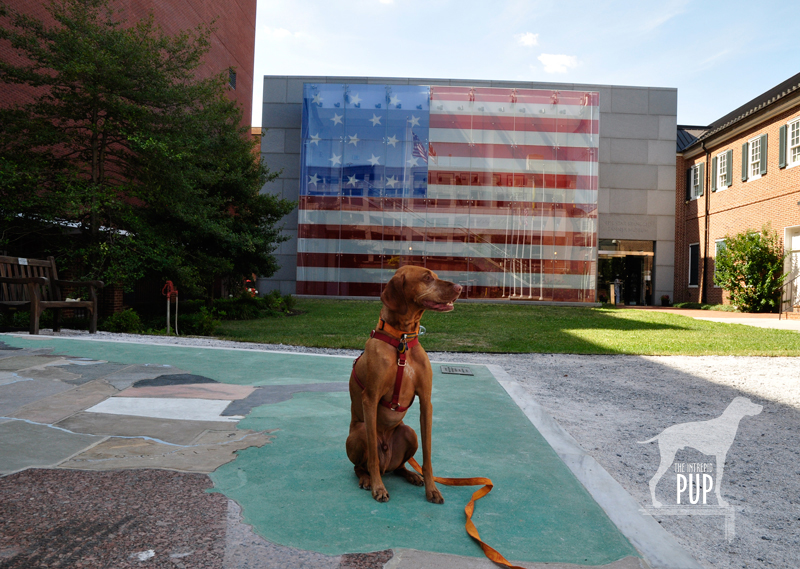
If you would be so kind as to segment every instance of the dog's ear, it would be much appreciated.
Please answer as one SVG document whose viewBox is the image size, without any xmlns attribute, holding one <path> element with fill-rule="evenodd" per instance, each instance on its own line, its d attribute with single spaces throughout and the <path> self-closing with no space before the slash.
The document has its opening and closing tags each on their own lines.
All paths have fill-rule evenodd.
<svg viewBox="0 0 800 569">
<path fill-rule="evenodd" d="M 395 275 L 388 282 L 381 295 L 381 299 L 385 306 L 392 312 L 400 314 L 405 314 L 408 310 L 408 306 L 404 290 L 405 276 Z"/>
</svg>

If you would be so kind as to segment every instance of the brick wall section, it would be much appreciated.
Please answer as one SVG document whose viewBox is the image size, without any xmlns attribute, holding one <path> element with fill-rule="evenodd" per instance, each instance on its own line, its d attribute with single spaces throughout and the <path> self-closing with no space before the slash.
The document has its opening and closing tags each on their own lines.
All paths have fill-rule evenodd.
<svg viewBox="0 0 800 569">
<path fill-rule="evenodd" d="M 98 310 L 100 318 L 106 317 L 123 310 L 123 288 L 118 285 L 114 285 L 108 284 L 98 294 Z"/>
<path fill-rule="evenodd" d="M 251 121 L 255 36 L 256 0 L 171 0 L 167 2 L 156 0 L 112 0 L 111 4 L 121 12 L 120 17 L 132 22 L 146 17 L 151 10 L 156 21 L 166 33 L 171 35 L 183 30 L 197 27 L 200 23 L 210 23 L 214 20 L 215 33 L 211 36 L 211 48 L 198 71 L 198 76 L 205 78 L 225 71 L 234 66 L 237 72 L 236 89 L 231 89 L 230 94 L 241 106 L 243 113 L 243 124 L 249 125 Z M 49 17 L 44 7 L 46 3 L 41 0 L 6 0 L 10 7 L 23 13 L 48 21 Z M 23 101 L 30 96 L 31 91 L 15 86 L 9 88 L 5 86 L 0 91 L 0 105 L 5 106 Z M 14 61 L 15 53 L 7 42 L 0 42 L 0 58 Z"/>
<path fill-rule="evenodd" d="M 743 130 L 734 136 L 724 139 L 725 130 L 706 141 L 707 153 L 695 155 L 691 152 L 683 153 L 692 157 L 678 156 L 676 178 L 676 231 L 675 302 L 686 302 L 728 303 L 727 293 L 713 284 L 715 241 L 748 230 L 759 230 L 767 223 L 777 232 L 783 246 L 784 228 L 800 226 L 800 167 L 779 168 L 779 128 L 800 116 L 800 96 L 795 96 L 789 107 L 773 117 L 763 118 L 769 108 L 747 119 Z M 759 178 L 742 181 L 742 145 L 762 134 L 767 134 L 767 173 Z M 710 169 L 712 159 L 728 149 L 732 150 L 732 186 L 710 192 L 712 173 Z M 686 169 L 701 162 L 706 162 L 705 194 L 697 200 L 685 201 Z M 698 242 L 700 246 L 701 262 L 699 287 L 688 287 L 689 244 Z M 706 207 L 708 211 L 707 230 L 705 215 Z M 738 122 L 735 127 L 743 126 Z"/>
</svg>

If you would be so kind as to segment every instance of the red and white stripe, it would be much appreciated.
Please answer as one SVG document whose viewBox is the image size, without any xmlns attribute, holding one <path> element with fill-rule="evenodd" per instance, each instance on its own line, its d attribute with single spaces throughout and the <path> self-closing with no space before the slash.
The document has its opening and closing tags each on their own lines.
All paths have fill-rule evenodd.
<svg viewBox="0 0 800 569">
<path fill-rule="evenodd" d="M 520 298 L 562 301 L 594 301 L 597 251 L 598 123 L 598 93 L 458 87 L 431 87 L 427 197 L 421 199 L 325 197 L 303 196 L 299 212 L 297 294 L 326 294 L 348 296 L 375 296 L 399 266 L 410 264 L 428 266 L 443 278 L 463 284 L 469 298 Z"/>
</svg>

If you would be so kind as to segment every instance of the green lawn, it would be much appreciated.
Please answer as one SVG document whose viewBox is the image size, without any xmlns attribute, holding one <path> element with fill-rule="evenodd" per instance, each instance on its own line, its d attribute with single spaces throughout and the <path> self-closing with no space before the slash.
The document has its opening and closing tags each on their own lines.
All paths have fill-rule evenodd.
<svg viewBox="0 0 800 569">
<path fill-rule="evenodd" d="M 663 311 L 498 304 L 457 303 L 454 311 L 445 314 L 426 312 L 421 323 L 428 329 L 421 341 L 428 351 L 523 353 L 529 352 L 593 354 L 800 356 L 800 332 L 766 329 L 742 325 L 701 321 Z M 299 299 L 296 308 L 304 313 L 296 316 L 267 318 L 247 321 L 224 321 L 217 331 L 218 336 L 231 340 L 335 348 L 361 349 L 377 321 L 381 305 L 379 301 L 318 300 Z"/>
</svg>

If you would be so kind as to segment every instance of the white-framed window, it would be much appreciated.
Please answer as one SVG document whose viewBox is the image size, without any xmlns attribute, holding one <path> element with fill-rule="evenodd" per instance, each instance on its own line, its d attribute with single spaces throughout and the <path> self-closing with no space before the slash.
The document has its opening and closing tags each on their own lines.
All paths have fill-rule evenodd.
<svg viewBox="0 0 800 569">
<path fill-rule="evenodd" d="M 703 173 L 704 163 L 700 163 L 692 166 L 687 170 L 686 185 L 686 201 L 694 200 L 702 196 L 704 191 L 703 186 Z"/>
<path fill-rule="evenodd" d="M 689 287 L 697 287 L 699 284 L 700 252 L 699 243 L 689 244 L 689 281 L 688 283 Z"/>
<path fill-rule="evenodd" d="M 788 149 L 787 156 L 789 165 L 795 165 L 800 163 L 800 119 L 799 119 L 789 123 L 787 136 L 788 142 Z"/>
<path fill-rule="evenodd" d="M 752 180 L 760 177 L 762 153 L 761 148 L 761 137 L 757 137 L 749 141 L 749 166 L 748 179 Z"/>
<path fill-rule="evenodd" d="M 715 241 L 715 256 L 714 277 L 714 281 L 716 281 L 716 261 L 721 251 L 725 249 L 726 245 L 725 239 L 719 239 Z M 715 282 L 714 285 L 715 288 L 721 288 Z"/>
<path fill-rule="evenodd" d="M 717 156 L 717 170 L 715 174 L 717 181 L 716 187 L 718 191 L 725 188 L 728 186 L 727 181 L 727 162 L 728 156 L 727 152 L 723 152 Z"/>
</svg>

